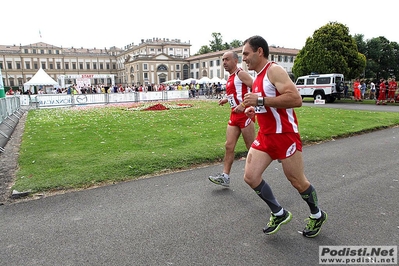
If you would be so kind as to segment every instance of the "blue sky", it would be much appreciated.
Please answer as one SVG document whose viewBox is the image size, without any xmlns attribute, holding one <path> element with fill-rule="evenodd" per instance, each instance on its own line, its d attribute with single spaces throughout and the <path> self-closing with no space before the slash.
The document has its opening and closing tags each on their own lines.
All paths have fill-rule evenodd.
<svg viewBox="0 0 399 266">
<path fill-rule="evenodd" d="M 397 14 L 389 15 L 390 8 L 396 1 L 381 0 L 377 2 L 368 0 L 362 2 L 337 0 L 332 2 L 307 0 L 265 1 L 258 0 L 237 2 L 221 0 L 217 1 L 212 0 L 193 1 L 175 0 L 163 1 L 157 0 L 141 2 L 116 0 L 105 2 L 83 1 L 71 0 L 63 2 L 44 0 L 20 0 L 1 3 L 2 14 L 0 17 L 2 22 L 0 44 L 13 45 L 25 45 L 41 41 L 58 46 L 67 47 L 101 48 L 114 46 L 121 47 L 133 43 L 138 44 L 141 39 L 161 38 L 178 39 L 192 44 L 191 54 L 195 54 L 202 45 L 209 45 L 213 32 L 221 33 L 224 42 L 230 42 L 235 39 L 242 41 L 253 35 L 262 35 L 270 45 L 301 49 L 305 44 L 307 37 L 311 37 L 314 31 L 330 22 L 338 22 L 348 26 L 351 34 L 363 34 L 366 39 L 382 36 L 399 43 L 399 31 L 393 27 L 397 24 Z M 378 4 L 381 10 L 374 8 Z"/>
</svg>

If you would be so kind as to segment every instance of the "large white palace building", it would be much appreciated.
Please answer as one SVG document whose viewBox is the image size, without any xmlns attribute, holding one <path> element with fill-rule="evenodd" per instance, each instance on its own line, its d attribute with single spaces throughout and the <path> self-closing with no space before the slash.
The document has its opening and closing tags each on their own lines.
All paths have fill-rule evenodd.
<svg viewBox="0 0 399 266">
<path fill-rule="evenodd" d="M 223 69 L 222 56 L 225 51 L 221 51 L 191 56 L 190 51 L 191 44 L 178 39 L 152 38 L 154 39 L 141 40 L 140 44 L 131 44 L 121 48 L 113 47 L 100 49 L 96 48 L 71 47 L 69 48 L 59 47 L 42 42 L 25 45 L 0 45 L 0 64 L 5 88 L 23 88 L 23 84 L 29 81 L 34 75 L 41 68 L 56 81 L 62 80 L 67 84 L 76 83 L 76 77 L 81 76 L 91 78 L 91 84 L 103 84 L 107 86 L 118 84 L 123 86 L 132 85 L 159 84 L 169 80 L 194 78 L 199 79 L 203 77 L 227 79 L 229 74 Z M 270 60 L 274 61 L 281 65 L 290 73 L 296 56 L 300 50 L 270 46 Z M 242 63 L 242 47 L 234 49 L 239 54 L 239 65 L 246 70 L 246 65 Z"/>
</svg>

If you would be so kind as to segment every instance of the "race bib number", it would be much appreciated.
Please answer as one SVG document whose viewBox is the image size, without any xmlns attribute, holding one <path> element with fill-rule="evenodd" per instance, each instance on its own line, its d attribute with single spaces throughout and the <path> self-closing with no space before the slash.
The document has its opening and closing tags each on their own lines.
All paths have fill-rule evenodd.
<svg viewBox="0 0 399 266">
<path fill-rule="evenodd" d="M 235 108 L 237 105 L 236 100 L 235 102 L 234 95 L 232 94 L 228 95 L 227 94 L 227 99 L 229 104 L 231 108 Z"/>
</svg>

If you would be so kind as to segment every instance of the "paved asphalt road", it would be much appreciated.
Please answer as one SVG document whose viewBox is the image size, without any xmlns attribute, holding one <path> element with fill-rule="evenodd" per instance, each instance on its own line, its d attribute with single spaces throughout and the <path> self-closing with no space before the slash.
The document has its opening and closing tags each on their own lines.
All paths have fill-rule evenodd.
<svg viewBox="0 0 399 266">
<path fill-rule="evenodd" d="M 319 245 L 399 245 L 399 215 L 398 211 L 399 189 L 399 127 L 305 147 L 304 154 L 306 174 L 317 190 L 321 207 L 328 212 L 329 218 L 319 236 L 308 240 L 298 233 L 305 225 L 304 219 L 308 216 L 308 206 L 284 178 L 280 164 L 274 162 L 267 170 L 264 176 L 272 186 L 275 194 L 282 205 L 293 213 L 293 220 L 274 235 L 268 236 L 261 231 L 267 222 L 269 211 L 266 205 L 245 183 L 242 178 L 245 160 L 236 161 L 233 166 L 231 188 L 223 188 L 208 181 L 207 176 L 222 169 L 220 164 L 82 191 L 53 196 L 41 199 L 0 206 L 0 265 L 155 265 L 235 265 L 239 266 L 254 265 L 317 265 Z"/>
</svg>

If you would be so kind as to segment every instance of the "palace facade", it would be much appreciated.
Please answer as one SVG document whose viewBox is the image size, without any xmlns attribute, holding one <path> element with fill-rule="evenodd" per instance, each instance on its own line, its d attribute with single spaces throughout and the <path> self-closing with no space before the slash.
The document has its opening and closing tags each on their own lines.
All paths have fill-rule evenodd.
<svg viewBox="0 0 399 266">
<path fill-rule="evenodd" d="M 140 44 L 130 44 L 122 48 L 113 47 L 100 49 L 78 47 L 64 48 L 42 42 L 26 45 L 0 45 L 0 64 L 5 88 L 23 88 L 23 84 L 31 79 L 37 71 L 41 68 L 56 81 L 66 77 L 65 84 L 76 84 L 76 79 L 67 77 L 85 76 L 105 78 L 92 78 L 91 84 L 103 84 L 107 86 L 118 84 L 124 85 L 159 84 L 169 80 L 182 80 L 190 78 L 199 79 L 203 77 L 227 79 L 229 74 L 223 69 L 222 56 L 225 51 L 214 52 L 206 54 L 191 56 L 190 51 L 191 44 L 178 39 L 155 38 L 146 40 L 142 39 Z M 289 74 L 292 70 L 295 58 L 300 50 L 270 46 L 270 60 L 275 61 L 284 67 Z M 233 49 L 238 53 L 240 66 L 246 70 L 246 65 L 242 63 L 242 47 Z M 106 78 L 111 75 L 116 78 Z"/>
</svg>

